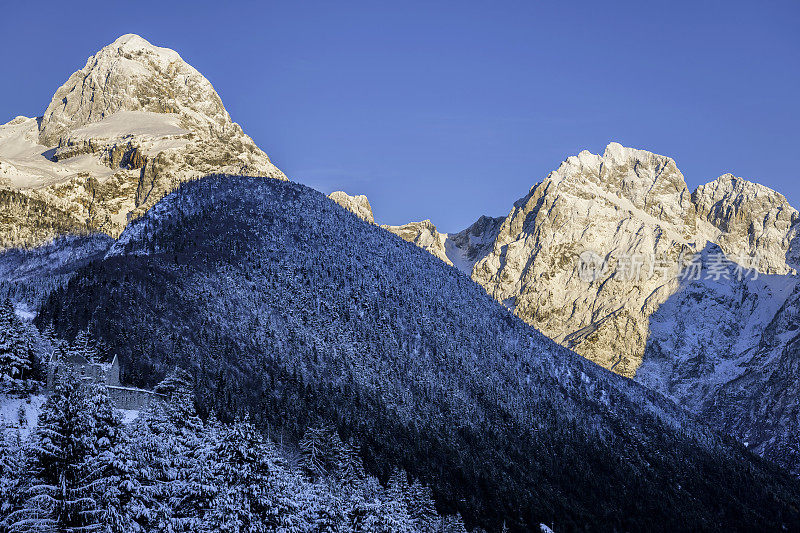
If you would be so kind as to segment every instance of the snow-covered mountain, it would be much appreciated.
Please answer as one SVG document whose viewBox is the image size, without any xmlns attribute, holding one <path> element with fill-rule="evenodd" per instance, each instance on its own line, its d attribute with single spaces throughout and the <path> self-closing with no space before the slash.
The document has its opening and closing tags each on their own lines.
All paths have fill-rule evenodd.
<svg viewBox="0 0 800 533">
<path fill-rule="evenodd" d="M 784 275 L 793 272 L 797 262 L 788 257 L 798 215 L 781 194 L 727 174 L 691 193 L 673 159 L 611 143 L 601 157 L 585 152 L 570 158 L 517 202 L 506 219 L 490 252 L 475 265 L 470 275 L 500 301 L 511 301 L 516 314 L 556 340 L 596 362 L 627 376 L 633 376 L 641 364 L 649 334 L 649 316 L 677 291 L 680 275 L 689 259 L 714 243 L 729 257 L 749 266 L 754 262 L 760 273 Z M 589 277 L 580 275 L 582 253 L 589 252 L 601 258 L 606 268 Z"/>
<path fill-rule="evenodd" d="M 229 116 L 211 83 L 172 50 L 155 46 L 135 34 L 124 35 L 94 55 L 57 90 L 41 118 L 17 117 L 0 128 L 0 247 L 38 244 L 65 233 L 100 231 L 116 237 L 131 219 L 136 218 L 181 182 L 218 172 L 286 179 L 282 173 Z"/>
<path fill-rule="evenodd" d="M 482 218 L 471 227 L 453 236 L 439 233 L 430 222 L 387 228 L 467 273 L 519 316 L 561 344 L 614 371 L 645 383 L 732 433 L 757 450 L 800 472 L 798 397 L 790 393 L 800 377 L 791 358 L 798 321 L 792 303 L 797 297 L 798 213 L 779 192 L 728 174 L 690 192 L 673 159 L 611 143 L 601 156 L 585 151 L 568 159 L 516 203 L 505 219 Z M 766 423 L 762 416 L 771 409 L 772 422 Z"/>
<path fill-rule="evenodd" d="M 442 510 L 461 512 L 469 526 L 480 525 L 488 530 L 528 531 L 554 520 L 562 531 L 586 529 L 633 531 L 796 529 L 799 481 L 712 430 L 654 391 L 595 365 L 543 336 L 488 296 L 482 287 L 418 248 L 349 213 L 323 195 L 304 186 L 272 179 L 211 177 L 183 185 L 130 225 L 105 258 L 77 271 L 65 290 L 54 291 L 40 310 L 36 324 L 68 339 L 87 327 L 122 362 L 122 379 L 141 385 L 153 384 L 177 365 L 192 371 L 198 407 L 225 420 L 244 416 L 288 440 L 301 435 L 309 424 L 331 425 L 360 447 L 367 471 L 385 477 L 398 466 L 431 487 Z"/>
</svg>

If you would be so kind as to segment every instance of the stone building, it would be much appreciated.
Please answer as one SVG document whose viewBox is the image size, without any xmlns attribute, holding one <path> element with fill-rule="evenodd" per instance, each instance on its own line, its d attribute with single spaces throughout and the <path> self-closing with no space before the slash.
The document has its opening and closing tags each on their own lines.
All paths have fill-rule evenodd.
<svg viewBox="0 0 800 533">
<path fill-rule="evenodd" d="M 52 388 L 58 376 L 64 372 L 69 372 L 81 377 L 82 379 L 96 383 L 100 383 L 109 386 L 120 386 L 120 371 L 119 362 L 116 354 L 111 363 L 106 363 L 90 362 L 83 356 L 79 354 L 67 354 L 64 358 L 58 349 L 51 356 L 48 367 L 48 375 L 47 380 L 48 390 Z"/>
<path fill-rule="evenodd" d="M 132 387 L 122 386 L 120 382 L 120 367 L 118 357 L 115 355 L 111 363 L 102 363 L 89 361 L 80 354 L 68 354 L 63 357 L 60 351 L 56 350 L 51 357 L 48 365 L 47 386 L 51 391 L 59 376 L 66 372 L 70 373 L 90 382 L 104 385 L 117 408 L 135 410 L 141 409 L 149 405 L 152 400 L 161 398 L 161 396 L 151 391 Z"/>
</svg>

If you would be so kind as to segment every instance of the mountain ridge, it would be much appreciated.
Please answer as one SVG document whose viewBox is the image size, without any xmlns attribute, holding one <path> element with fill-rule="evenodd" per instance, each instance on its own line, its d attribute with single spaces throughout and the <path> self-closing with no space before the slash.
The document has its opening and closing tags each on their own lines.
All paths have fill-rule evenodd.
<svg viewBox="0 0 800 533">
<path fill-rule="evenodd" d="M 322 194 L 297 184 L 257 178 L 213 177 L 185 184 L 128 227 L 110 255 L 79 270 L 66 288 L 54 291 L 36 319 L 41 328 L 52 322 L 56 331 L 68 337 L 87 327 L 121 359 L 124 379 L 144 384 L 179 364 L 194 371 L 199 405 L 225 419 L 246 412 L 260 424 L 294 434 L 319 418 L 361 445 L 367 468 L 383 477 L 398 463 L 432 487 L 442 507 L 461 511 L 467 522 L 496 530 L 505 522 L 513 530 L 524 530 L 555 521 L 563 530 L 581 529 L 587 524 L 623 529 L 743 529 L 749 524 L 793 525 L 792 510 L 779 502 L 793 501 L 795 481 L 725 437 L 721 437 L 656 392 L 603 369 L 552 342 L 491 299 L 480 286 L 413 245 L 349 213 Z M 727 511 L 711 516 L 697 501 L 721 504 Z"/>
</svg>

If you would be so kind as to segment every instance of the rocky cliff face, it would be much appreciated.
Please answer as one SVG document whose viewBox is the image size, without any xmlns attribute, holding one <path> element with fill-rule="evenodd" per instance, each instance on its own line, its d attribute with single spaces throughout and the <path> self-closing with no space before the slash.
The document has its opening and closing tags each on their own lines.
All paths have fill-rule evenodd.
<svg viewBox="0 0 800 533">
<path fill-rule="evenodd" d="M 440 233 L 430 220 L 409 223 L 397 226 L 387 225 L 382 225 L 383 228 L 426 250 L 449 265 L 457 268 L 466 274 L 470 275 L 476 262 L 486 256 L 490 251 L 500 229 L 503 219 L 483 216 L 468 228 L 456 234 Z"/>
<path fill-rule="evenodd" d="M 124 35 L 94 55 L 57 90 L 42 118 L 18 117 L 0 128 L 0 209 L 3 219 L 0 228 L 0 247 L 38 244 L 64 232 L 100 231 L 116 237 L 130 220 L 140 215 L 179 183 L 215 172 L 287 179 L 230 117 L 210 83 L 174 51 L 154 46 L 137 35 Z"/>
<path fill-rule="evenodd" d="M 405 240 L 413 243 L 428 251 L 449 265 L 453 266 L 452 260 L 448 257 L 447 250 L 447 235 L 439 232 L 434 224 L 429 220 L 408 223 L 400 226 L 382 225 L 383 228 L 399 236 Z"/>
<path fill-rule="evenodd" d="M 797 233 L 798 213 L 781 194 L 768 188 L 727 173 L 714 181 L 700 187 L 691 195 L 698 221 L 710 223 L 716 231 L 714 240 L 727 254 L 734 255 L 746 253 L 760 258 L 759 269 L 766 273 L 787 274 L 798 266 L 798 257 L 790 251 L 790 245 Z"/>
<path fill-rule="evenodd" d="M 342 191 L 336 191 L 328 195 L 332 200 L 344 208 L 352 212 L 362 219 L 370 223 L 374 223 L 375 221 L 371 206 L 366 196 L 362 195 L 352 196 Z"/>
<path fill-rule="evenodd" d="M 497 299 L 508 303 L 518 316 L 537 327 L 549 336 L 593 360 L 624 375 L 633 375 L 640 362 L 647 336 L 647 316 L 670 292 L 676 274 L 657 269 L 656 260 L 675 264 L 690 239 L 692 203 L 682 175 L 671 159 L 611 144 L 602 157 L 587 152 L 571 157 L 515 204 L 502 226 L 490 252 L 473 267 L 472 277 Z M 589 277 L 580 275 L 580 256 L 587 253 L 596 256 L 607 267 Z"/>
</svg>

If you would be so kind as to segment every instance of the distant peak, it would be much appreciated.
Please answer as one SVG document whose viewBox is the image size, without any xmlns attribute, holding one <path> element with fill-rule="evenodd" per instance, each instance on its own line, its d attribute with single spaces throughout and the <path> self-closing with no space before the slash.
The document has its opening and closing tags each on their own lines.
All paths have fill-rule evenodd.
<svg viewBox="0 0 800 533">
<path fill-rule="evenodd" d="M 628 153 L 634 150 L 634 149 L 624 147 L 619 143 L 611 141 L 606 147 L 604 153 L 604 157 L 622 158 Z"/>
<path fill-rule="evenodd" d="M 46 110 L 40 125 L 39 143 L 48 147 L 65 144 L 71 131 L 91 123 L 99 122 L 117 111 L 142 111 L 180 115 L 183 121 L 202 128 L 208 123 L 223 128 L 229 127 L 230 119 L 221 101 L 208 80 L 187 63 L 172 49 L 155 46 L 137 34 L 125 34 L 100 50 L 88 59 L 84 68 L 74 73 L 56 92 Z"/>
<path fill-rule="evenodd" d="M 763 196 L 772 198 L 777 202 L 788 206 L 788 202 L 782 194 L 768 187 L 741 177 L 738 177 L 730 173 L 725 173 L 714 180 L 698 187 L 694 193 L 696 197 L 722 198 L 724 196 L 741 199 L 759 196 Z"/>
<path fill-rule="evenodd" d="M 624 146 L 617 142 L 611 141 L 606 147 L 602 157 L 603 159 L 621 162 L 636 160 L 648 160 L 653 159 L 662 160 L 665 162 L 673 161 L 670 157 L 654 153 L 648 150 L 633 148 Z"/>
</svg>

